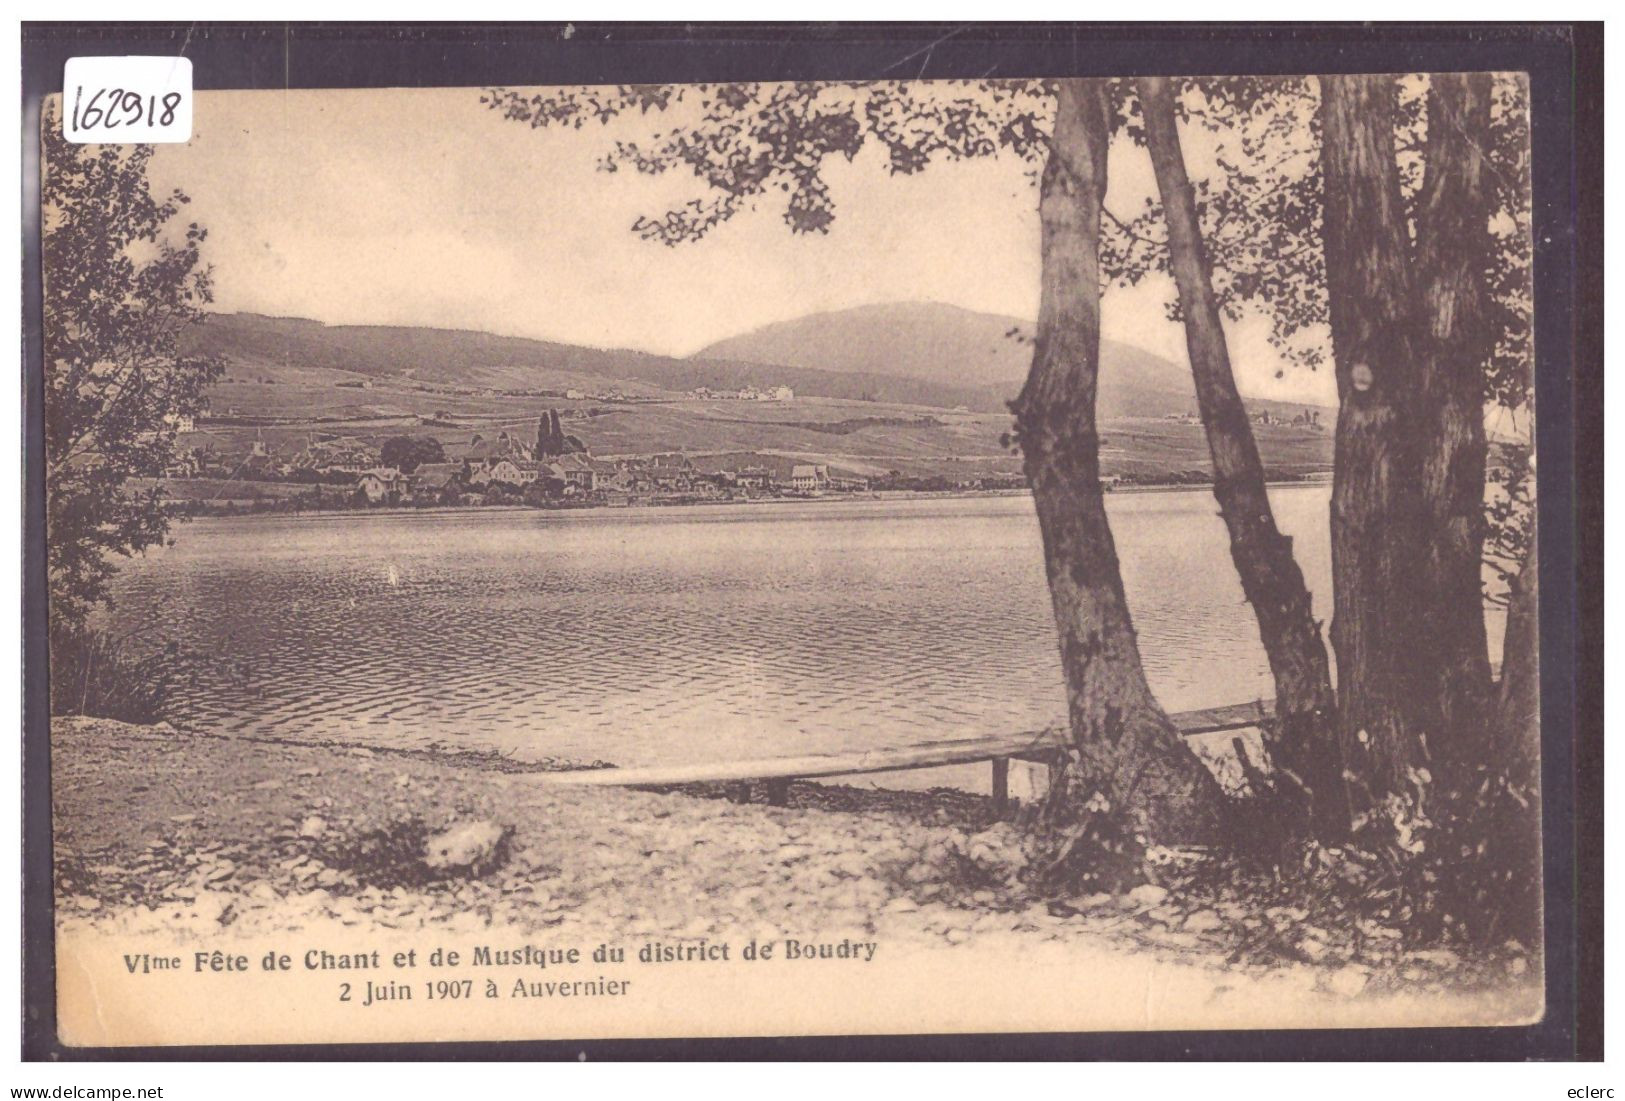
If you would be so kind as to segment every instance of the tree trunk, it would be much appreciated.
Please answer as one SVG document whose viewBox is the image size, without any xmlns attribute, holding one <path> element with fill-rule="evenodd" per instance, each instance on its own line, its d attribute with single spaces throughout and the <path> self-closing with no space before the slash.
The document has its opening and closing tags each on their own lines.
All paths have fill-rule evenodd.
<svg viewBox="0 0 1625 1101">
<path fill-rule="evenodd" d="M 1486 258 L 1494 253 L 1488 225 L 1493 205 L 1484 156 L 1491 143 L 1490 116 L 1493 76 L 1480 74 L 1432 74 L 1427 104 L 1426 180 L 1417 206 L 1417 286 L 1424 354 L 1421 359 L 1421 484 L 1423 533 L 1419 544 L 1420 594 L 1428 604 L 1418 619 L 1416 658 L 1421 663 L 1417 686 L 1436 760 L 1448 770 L 1470 769 L 1487 758 L 1491 682 L 1481 583 L 1485 530 L 1486 439 L 1484 425 L 1484 370 L 1496 343 L 1489 316 Z"/>
<path fill-rule="evenodd" d="M 1499 740 L 1492 760 L 1505 761 L 1507 776 L 1535 788 L 1538 778 L 1540 742 L 1539 685 L 1539 620 L 1538 536 L 1537 532 L 1525 562 L 1511 587 L 1503 651 L 1503 663 L 1496 709 L 1496 735 Z"/>
<path fill-rule="evenodd" d="M 1415 560 L 1415 530 L 1422 505 L 1417 451 L 1420 369 L 1413 323 L 1407 229 L 1394 146 L 1395 78 L 1382 75 L 1339 75 L 1320 78 L 1324 205 L 1323 230 L 1329 311 L 1339 399 L 1331 521 L 1334 609 L 1331 637 L 1337 660 L 1340 734 L 1357 812 L 1383 804 L 1389 795 L 1406 795 L 1427 763 L 1426 743 L 1411 716 L 1419 693 L 1410 676 L 1420 643 L 1412 613 L 1423 614 Z"/>
<path fill-rule="evenodd" d="M 1095 413 L 1098 373 L 1100 302 L 1099 229 L 1111 125 L 1110 86 L 1101 79 L 1059 80 L 1055 125 L 1041 187 L 1041 299 L 1032 371 L 1013 409 L 1040 525 L 1068 695 L 1070 731 L 1078 757 L 1076 774 L 1086 788 L 1101 793 L 1151 841 L 1185 840 L 1212 834 L 1224 796 L 1213 778 L 1184 743 L 1155 700 L 1146 681 L 1125 597 L 1101 487 Z"/>
<path fill-rule="evenodd" d="M 1277 530 L 1266 488 L 1265 474 L 1244 404 L 1236 386 L 1176 123 L 1174 97 L 1167 78 L 1145 76 L 1138 83 L 1145 133 L 1167 223 L 1170 265 L 1178 290 L 1197 398 L 1213 466 L 1213 490 L 1228 532 L 1231 552 L 1246 598 L 1253 608 L 1275 683 L 1277 726 L 1271 746 L 1272 764 L 1295 787 L 1317 835 L 1330 842 L 1347 833 L 1349 806 L 1336 725 L 1336 710 L 1326 651 L 1291 541 Z"/>
</svg>

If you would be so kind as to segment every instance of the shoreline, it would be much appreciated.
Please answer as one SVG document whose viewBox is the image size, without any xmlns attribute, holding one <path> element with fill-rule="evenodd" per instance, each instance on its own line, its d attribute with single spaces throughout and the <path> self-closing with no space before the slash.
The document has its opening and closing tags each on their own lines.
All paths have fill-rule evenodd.
<svg viewBox="0 0 1625 1101">
<path fill-rule="evenodd" d="M 938 793 L 885 793 L 846 803 L 839 788 L 797 784 L 785 808 L 614 788 L 574 788 L 549 783 L 545 774 L 432 755 L 245 739 L 78 717 L 52 719 L 54 836 L 58 934 L 86 946 L 110 937 L 177 946 L 335 929 L 355 934 L 660 938 L 688 941 L 747 936 L 854 937 L 892 954 L 971 951 L 966 960 L 1017 958 L 1029 952 L 1060 952 L 1084 970 L 1148 969 L 1216 1017 L 1290 1004 L 1288 1012 L 1361 1018 L 1393 1012 L 1422 1021 L 1506 1022 L 1538 1012 L 1538 962 L 1493 952 L 1481 960 L 1401 948 L 1397 941 L 1304 926 L 1290 910 L 1234 895 L 1188 898 L 1160 887 L 1052 900 L 1031 895 L 1018 876 L 1028 857 L 1020 830 L 982 815 L 975 796 L 950 809 Z M 511 836 L 504 861 L 478 875 L 419 881 L 398 878 L 371 858 L 379 841 L 469 820 L 496 822 Z M 1324 938 L 1317 961 L 1250 948 L 1271 926 L 1288 937 Z"/>
<path fill-rule="evenodd" d="M 938 491 L 885 490 L 864 494 L 837 494 L 809 497 L 774 497 L 653 503 L 623 506 L 598 504 L 553 508 L 515 503 L 484 505 L 452 505 L 312 508 L 296 509 L 215 509 L 182 513 L 182 521 L 207 519 L 318 518 L 353 516 L 415 516 L 498 513 L 510 513 L 643 515 L 653 511 L 678 511 L 696 508 L 731 507 L 803 506 L 830 503 L 868 503 L 902 501 L 958 500 L 1030 498 L 1030 488 L 997 490 L 960 490 Z M 1119 486 L 1107 490 L 1107 496 L 1190 491 L 1211 491 L 1211 483 L 1160 483 Z M 1331 487 L 1330 479 L 1306 478 L 1267 481 L 1267 489 Z"/>
</svg>

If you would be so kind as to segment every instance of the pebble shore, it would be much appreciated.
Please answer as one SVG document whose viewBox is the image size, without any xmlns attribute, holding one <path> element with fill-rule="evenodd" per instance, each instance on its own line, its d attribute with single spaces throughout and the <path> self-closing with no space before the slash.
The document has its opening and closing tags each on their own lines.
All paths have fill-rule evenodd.
<svg viewBox="0 0 1625 1101">
<path fill-rule="evenodd" d="M 1146 956 L 1223 996 L 1306 996 L 1337 1001 L 1391 997 L 1459 997 L 1463 976 L 1496 992 L 1488 1017 L 1504 1016 L 1507 990 L 1527 1002 L 1535 970 L 1516 952 L 1468 965 L 1449 952 L 1409 952 L 1375 932 L 1359 940 L 1382 948 L 1375 956 L 1347 950 L 1345 930 L 1311 930 L 1297 959 L 1237 959 L 1237 948 L 1258 926 L 1299 920 L 1293 913 L 1254 913 L 1241 901 L 1185 905 L 1150 883 L 1125 894 L 1039 901 L 1024 893 L 1017 877 L 1026 858 L 1020 834 L 1010 824 L 983 825 L 963 802 L 951 800 L 935 822 L 914 797 L 905 809 L 849 809 L 854 800 L 801 798 L 787 808 L 611 788 L 571 788 L 505 764 L 362 748 L 248 741 L 96 719 L 53 719 L 53 791 L 58 929 L 205 942 L 225 931 L 244 936 L 338 927 L 361 932 L 502 932 L 506 937 L 657 938 L 670 941 L 788 937 L 875 942 L 900 948 L 1000 952 L 1061 945 L 1084 956 Z M 473 876 L 405 882 L 358 856 L 358 839 L 386 837 L 406 824 L 432 830 L 467 821 L 498 823 L 505 830 L 502 862 Z"/>
</svg>

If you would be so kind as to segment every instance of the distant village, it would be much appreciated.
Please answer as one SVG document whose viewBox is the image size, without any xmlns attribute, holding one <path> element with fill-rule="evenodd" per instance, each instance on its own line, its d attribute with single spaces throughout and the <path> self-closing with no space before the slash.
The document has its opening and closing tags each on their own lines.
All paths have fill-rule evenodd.
<svg viewBox="0 0 1625 1101">
<path fill-rule="evenodd" d="M 637 504 L 684 503 L 759 497 L 808 497 L 869 491 L 870 477 L 830 465 L 754 453 L 691 456 L 681 452 L 607 458 L 594 457 L 579 438 L 564 433 L 557 411 L 542 414 L 533 435 L 500 428 L 489 435 L 476 431 L 452 441 L 429 435 L 393 435 L 376 446 L 362 439 L 309 433 L 297 450 L 285 446 L 279 450 L 258 435 L 246 447 L 217 446 L 189 420 L 178 424 L 177 457 L 165 472 L 168 478 L 307 484 L 321 500 L 323 487 L 341 491 L 324 496 L 337 505 L 474 505 L 496 503 L 627 506 Z"/>
<path fill-rule="evenodd" d="M 430 383 L 419 380 L 391 379 L 391 384 L 423 392 L 469 394 L 488 397 L 562 397 L 572 401 L 593 400 L 616 403 L 634 402 L 640 400 L 617 387 L 588 391 L 576 388 L 561 390 L 526 388 L 479 387 L 457 387 Z M 747 386 L 736 389 L 718 389 L 702 386 L 687 390 L 684 396 L 698 400 L 731 400 L 765 402 L 792 402 L 795 397 L 793 389 L 785 385 Z M 336 382 L 337 387 L 373 390 L 376 384 L 371 378 Z"/>
<path fill-rule="evenodd" d="M 1268 408 L 1250 414 L 1250 418 L 1254 423 L 1267 426 L 1287 426 L 1303 428 L 1317 432 L 1324 430 L 1321 422 L 1319 409 L 1304 409 L 1288 417 L 1280 413 L 1272 413 Z M 1201 425 L 1201 417 L 1195 412 L 1165 414 L 1163 419 L 1187 425 Z"/>
<path fill-rule="evenodd" d="M 499 426 L 459 425 L 452 414 L 439 409 L 431 416 L 402 415 L 393 428 L 369 434 L 253 423 L 228 411 L 200 425 L 191 417 L 175 418 L 175 457 L 164 471 L 167 492 L 185 509 L 197 512 L 523 504 L 542 508 L 610 507 L 816 497 L 885 492 L 1011 492 L 1026 488 L 1022 474 L 970 469 L 907 474 L 895 470 L 870 473 L 766 450 L 595 456 L 580 437 L 566 432 L 558 409 L 549 409 L 533 424 Z M 1101 478 L 1105 489 L 1206 484 L 1211 480 L 1206 467 L 1180 465 L 1107 474 Z M 717 391 L 701 387 L 686 394 L 691 400 L 785 402 L 795 400 L 788 386 Z M 1250 414 L 1257 423 L 1324 432 L 1319 409 L 1304 409 L 1288 415 L 1262 410 Z M 1168 414 L 1162 419 L 1199 427 L 1199 416 L 1192 412 Z M 869 417 L 840 424 L 914 424 L 908 420 Z M 1316 477 L 1312 474 L 1279 472 L 1273 476 L 1284 481 Z M 564 416 L 587 420 L 594 411 L 573 407 Z"/>
<path fill-rule="evenodd" d="M 767 402 L 788 402 L 794 400 L 794 392 L 789 386 L 781 386 L 763 388 L 747 387 L 736 390 L 716 390 L 706 387 L 698 387 L 687 392 L 688 397 L 700 400 L 733 400 Z"/>
</svg>

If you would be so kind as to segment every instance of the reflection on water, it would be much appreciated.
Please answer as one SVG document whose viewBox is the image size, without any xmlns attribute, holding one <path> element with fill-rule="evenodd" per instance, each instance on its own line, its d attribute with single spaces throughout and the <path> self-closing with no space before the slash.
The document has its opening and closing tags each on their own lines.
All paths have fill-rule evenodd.
<svg viewBox="0 0 1625 1101">
<path fill-rule="evenodd" d="M 179 528 L 177 545 L 126 566 L 118 584 L 117 624 L 156 623 L 157 633 L 226 659 L 236 671 L 211 673 L 180 702 L 184 719 L 218 730 L 292 739 L 497 750 L 517 755 L 598 758 L 628 765 L 850 748 L 1045 725 L 1065 710 L 1037 529 L 1029 499 L 861 501 L 567 513 L 521 511 L 205 520 Z M 1115 495 L 1109 506 L 1144 658 L 1158 695 L 1172 710 L 1239 701 L 1271 694 L 1264 656 L 1229 560 L 1224 530 L 1206 490 Z M 1325 486 L 1274 490 L 1280 525 L 1290 534 L 1323 619 L 1330 611 Z"/>
</svg>

